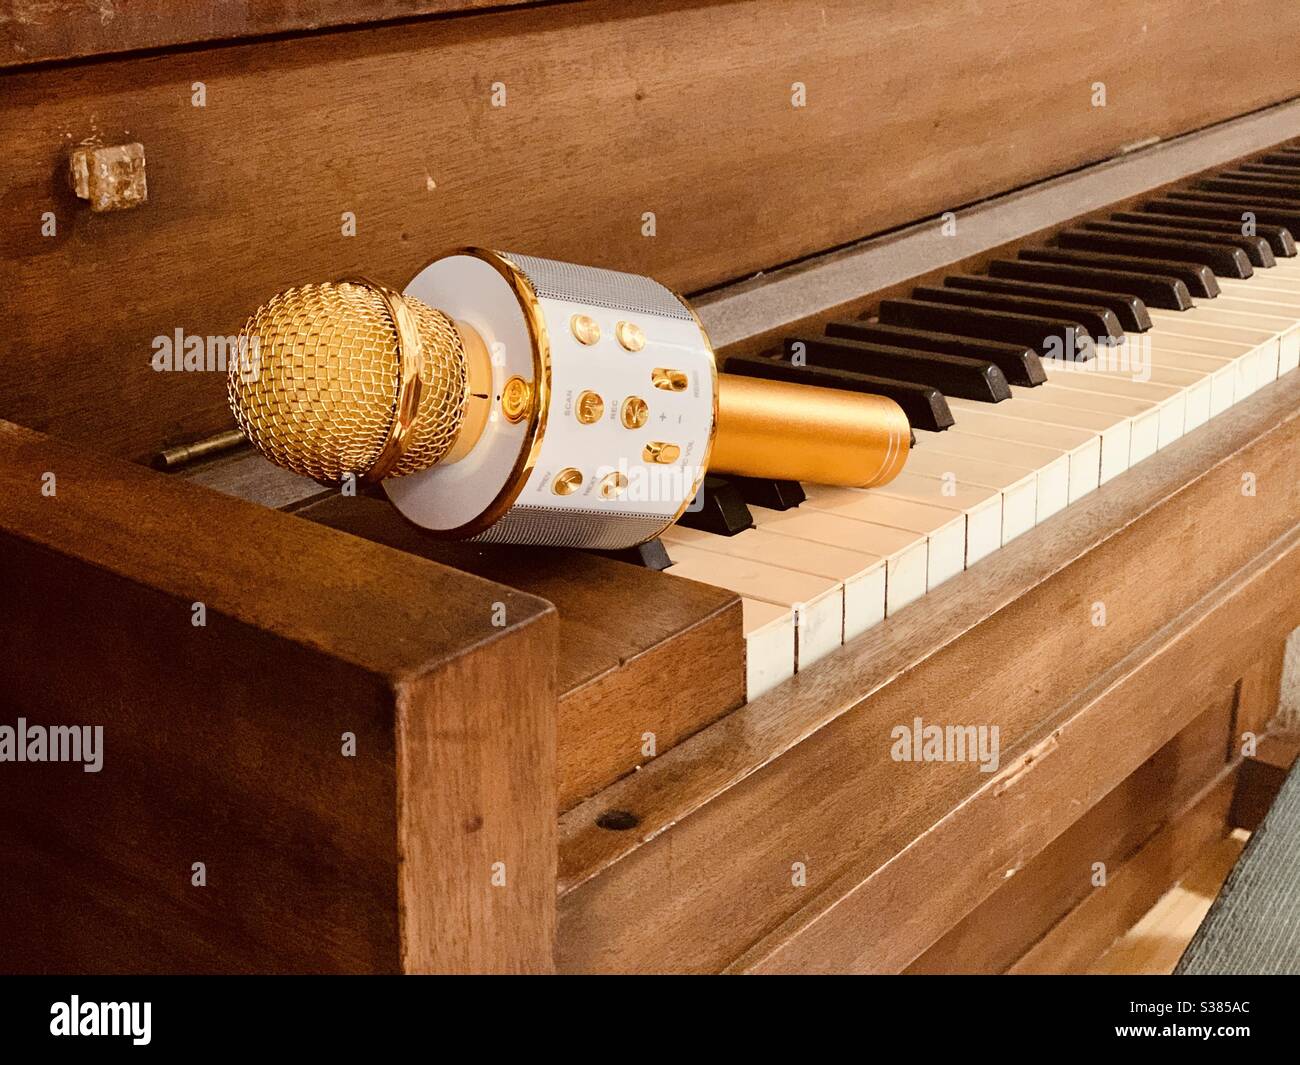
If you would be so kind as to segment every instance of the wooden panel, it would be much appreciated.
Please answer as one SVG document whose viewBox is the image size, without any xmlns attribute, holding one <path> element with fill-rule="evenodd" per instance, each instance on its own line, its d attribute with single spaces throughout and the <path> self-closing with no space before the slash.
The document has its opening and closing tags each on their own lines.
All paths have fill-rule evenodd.
<svg viewBox="0 0 1300 1065">
<path fill-rule="evenodd" d="M 1233 774 L 1229 772 L 1179 815 L 1110 878 L 1107 886 L 1092 893 L 1007 971 L 1014 974 L 1060 974 L 1083 973 L 1161 897 L 1207 848 L 1219 841 L 1229 829 L 1227 817 L 1233 790 Z"/>
<path fill-rule="evenodd" d="M 908 4 L 758 0 L 746 4 L 660 1 L 637 6 L 597 0 L 371 29 L 7 74 L 0 95 L 0 260 L 23 265 L 5 281 L 12 317 L 0 347 L 0 416 L 133 458 L 230 425 L 219 374 L 154 372 L 150 365 L 155 337 L 231 335 L 252 307 L 283 285 L 362 272 L 399 284 L 445 245 L 470 242 L 645 272 L 685 292 L 737 278 L 1107 156 L 1134 142 L 1195 128 L 1295 94 L 1293 63 L 1276 42 L 1300 31 L 1300 7 L 1264 0 L 1209 7 L 1192 18 L 1176 0 L 1145 4 L 1000 1 L 976 8 L 933 0 Z M 151 202 L 134 210 L 91 217 L 60 178 L 70 146 L 90 137 L 144 144 Z M 1089 56 L 1088 71 L 1063 74 L 1062 56 Z M 1092 81 L 1107 83 L 1107 107 L 1092 107 Z M 190 106 L 195 81 L 207 85 L 207 107 Z M 57 235 L 41 237 L 42 212 L 57 216 Z M 491 85 L 507 86 L 507 107 L 491 106 Z M 795 81 L 807 88 L 807 107 L 791 106 Z M 356 236 L 342 236 L 342 213 L 356 214 Z M 657 216 L 654 238 L 642 236 L 645 212 Z"/>
<path fill-rule="evenodd" d="M 362 6 L 348 0 L 252 0 L 204 2 L 169 0 L 135 0 L 106 7 L 77 0 L 11 0 L 0 14 L 0 67 L 226 39 L 307 30 L 424 15 L 442 15 L 483 9 L 510 7 L 542 0 L 371 0 Z"/>
<path fill-rule="evenodd" d="M 1236 731 L 1239 744 L 1245 733 L 1250 732 L 1259 737 L 1264 735 L 1277 715 L 1284 667 L 1286 640 L 1278 640 L 1275 646 L 1264 648 L 1259 658 L 1243 676 L 1239 687 Z"/>
<path fill-rule="evenodd" d="M 7 592 L 0 619 L 6 683 L 0 686 L 0 723 L 103 726 L 103 765 L 93 774 L 74 764 L 10 763 L 0 775 L 0 844 L 14 864 L 0 880 L 0 947 L 7 971 L 248 971 L 547 970 L 551 965 L 554 913 L 554 613 L 548 604 L 516 591 L 119 461 L 106 461 L 0 422 L 0 579 Z M 509 603 L 511 627 L 491 626 L 494 601 Z M 506 887 L 491 884 L 492 862 L 507 862 Z M 207 885 L 190 884 L 195 861 L 206 863 Z M 356 737 L 356 757 L 344 757 L 345 732 Z M 204 625 L 194 625 L 196 602 L 205 606 Z M 41 492 L 53 473 L 55 494 Z"/>
<path fill-rule="evenodd" d="M 1282 734 L 1263 737 L 1255 755 L 1244 759 L 1239 773 L 1230 816 L 1232 826 L 1254 831 L 1264 819 L 1300 752 L 1300 737 Z"/>
<path fill-rule="evenodd" d="M 1210 843 L 1181 875 L 1176 883 L 1087 969 L 1089 975 L 1170 975 L 1200 926 L 1248 841 L 1248 833 L 1233 831 Z"/>
<path fill-rule="evenodd" d="M 610 788 L 564 819 L 561 881 L 568 891 L 634 851 L 641 844 L 699 809 L 931 656 L 1026 597 L 1033 590 L 1109 540 L 1115 532 L 1160 509 L 1213 468 L 1256 446 L 1263 455 L 1282 455 L 1261 442 L 1281 430 L 1280 447 L 1297 433 L 1296 410 L 1300 403 L 1300 377 L 1276 383 L 1127 472 L 1124 477 L 1093 492 L 1044 525 L 1021 536 L 968 573 L 929 593 L 923 600 L 852 641 L 815 671 L 752 703 L 636 777 Z M 635 811 L 642 828 L 637 834 L 613 834 L 593 828 L 602 804 Z M 1295 484 L 1283 476 L 1269 507 L 1285 514 Z M 1225 497 L 1232 482 L 1230 467 L 1219 490 Z"/>
<path fill-rule="evenodd" d="M 384 498 L 346 498 L 336 494 L 296 512 L 303 517 L 505 584 L 554 603 L 559 612 L 558 782 L 561 809 L 566 809 L 644 763 L 645 733 L 652 733 L 659 754 L 744 702 L 745 655 L 739 598 L 732 593 L 573 550 L 453 543 L 433 539 L 402 517 Z"/>
<path fill-rule="evenodd" d="M 1300 487 L 1289 474 L 1300 441 L 1299 382 L 1280 382 L 994 555 L 983 574 L 969 573 L 927 597 L 926 610 L 902 614 L 851 643 L 803 677 L 742 709 L 572 812 L 562 822 L 561 964 L 565 969 L 709 969 L 725 965 L 762 936 L 736 966 L 762 969 L 903 967 L 1191 719 L 1195 703 L 1141 714 L 1170 676 L 1187 686 L 1232 683 L 1246 664 L 1228 660 L 1295 626 L 1297 603 L 1261 594 L 1227 628 L 1203 627 L 1154 673 L 1138 669 L 1179 633 L 1223 594 L 1215 586 L 1265 552 L 1291 560 L 1260 576 L 1258 589 L 1286 588 L 1298 556 L 1270 543 L 1291 533 L 1300 505 Z M 919 714 L 951 724 L 984 723 L 1001 728 L 1004 765 L 992 780 L 966 763 L 913 766 L 890 759 L 891 729 Z M 1255 499 L 1250 522 L 1238 520 L 1242 471 L 1259 471 L 1273 488 Z M 636 832 L 602 832 L 594 822 L 601 808 L 625 809 L 640 821 Z M 808 866 L 809 888 L 794 887 L 790 870 L 796 860 Z M 1108 624 L 1091 626 L 1090 603 L 1108 603 Z M 1107 686 L 1128 676 L 1141 680 L 1107 700 Z M 919 906 L 909 884 L 937 884 Z M 858 936 L 870 927 L 870 951 Z"/>
<path fill-rule="evenodd" d="M 1199 131 L 968 206 L 956 213 L 954 233 L 927 220 L 700 295 L 694 304 L 714 344 L 736 355 L 774 349 L 793 332 L 821 332 L 827 320 L 873 315 L 882 299 L 908 295 L 918 285 L 941 283 L 944 275 L 984 271 L 989 259 L 1011 257 L 1023 247 L 1043 244 L 1059 230 L 1122 210 L 1169 187 L 1182 185 L 1190 175 L 1239 160 L 1300 135 L 1300 102 L 1291 101 Z"/>
<path fill-rule="evenodd" d="M 552 810 L 556 801 L 555 634 L 552 617 L 545 625 L 529 625 L 513 639 L 497 639 L 483 649 L 402 683 L 396 693 L 398 744 L 397 775 L 402 971 L 409 973 L 549 973 L 554 966 L 556 852 Z M 335 801 L 328 789 L 320 788 L 314 797 L 319 804 Z M 388 823 L 373 826 L 388 835 Z"/>
<path fill-rule="evenodd" d="M 1192 722 L 907 968 L 908 973 L 999 973 L 1006 969 L 1094 889 L 1094 863 L 1104 863 L 1108 878 L 1165 823 L 1181 813 L 1188 802 L 1223 772 L 1235 700 L 1233 688 L 1227 688 Z"/>
</svg>

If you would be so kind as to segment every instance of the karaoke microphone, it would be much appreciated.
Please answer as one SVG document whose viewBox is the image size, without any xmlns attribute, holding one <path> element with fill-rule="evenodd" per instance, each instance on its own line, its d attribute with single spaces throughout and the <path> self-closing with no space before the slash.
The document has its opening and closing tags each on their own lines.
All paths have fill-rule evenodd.
<svg viewBox="0 0 1300 1065">
<path fill-rule="evenodd" d="M 288 289 L 254 311 L 240 334 L 241 349 L 253 357 L 231 362 L 229 404 L 244 434 L 271 462 L 324 483 L 379 482 L 404 516 L 437 536 L 481 541 L 616 550 L 652 539 L 676 520 L 695 497 L 706 471 L 857 487 L 885 484 L 901 470 L 909 451 L 910 427 L 902 408 L 885 397 L 718 373 L 706 331 L 689 305 L 661 284 L 643 276 L 476 248 L 460 248 L 422 268 L 401 293 L 364 278 Z"/>
</svg>

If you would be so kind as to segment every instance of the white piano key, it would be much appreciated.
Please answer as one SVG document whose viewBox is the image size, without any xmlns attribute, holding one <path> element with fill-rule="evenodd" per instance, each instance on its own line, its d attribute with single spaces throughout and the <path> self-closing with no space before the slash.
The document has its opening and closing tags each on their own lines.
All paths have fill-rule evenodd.
<svg viewBox="0 0 1300 1065">
<path fill-rule="evenodd" d="M 1218 298 L 1196 301 L 1192 309 L 1183 311 L 1160 309 L 1148 309 L 1154 327 L 1146 334 L 1132 334 L 1137 336 L 1156 335 L 1179 336 L 1209 340 L 1240 346 L 1249 349 L 1276 343 L 1277 331 L 1269 328 L 1252 327 L 1247 323 L 1231 321 L 1217 312 Z"/>
<path fill-rule="evenodd" d="M 1276 268 L 1265 271 L 1257 271 L 1250 279 L 1236 279 L 1220 278 L 1220 291 L 1228 291 L 1224 283 L 1228 282 L 1232 288 L 1249 285 L 1257 289 L 1264 288 L 1278 288 L 1284 290 L 1300 290 L 1300 259 L 1293 257 L 1289 259 L 1279 259 Z"/>
<path fill-rule="evenodd" d="M 1002 516 L 1001 543 L 1005 544 L 1033 527 L 1036 522 L 1037 506 L 1037 472 L 1024 467 L 977 459 L 970 456 L 928 453 L 923 449 L 915 449 L 909 455 L 904 473 L 931 479 L 937 482 L 943 490 L 959 490 L 965 486 L 992 489 L 999 492 L 1002 498 Z"/>
<path fill-rule="evenodd" d="M 1246 363 L 1236 358 L 1167 350 L 1163 348 L 1154 348 L 1149 352 L 1153 368 L 1178 369 L 1207 375 L 1203 380 L 1187 388 L 1187 408 L 1185 416 L 1185 431 L 1189 431 L 1231 407 L 1248 390 L 1243 380 L 1246 375 L 1245 366 L 1249 365 L 1249 378 L 1253 382 L 1254 372 L 1253 357 Z"/>
<path fill-rule="evenodd" d="M 804 507 L 925 536 L 929 542 L 927 569 L 927 591 L 960 573 L 965 565 L 966 522 L 964 515 L 928 505 L 885 497 L 877 497 L 865 490 L 815 485 L 805 487 L 807 498 Z"/>
<path fill-rule="evenodd" d="M 1268 350 L 1261 347 L 1258 358 L 1259 386 L 1276 379 L 1279 359 L 1292 359 L 1295 352 L 1300 352 L 1300 313 L 1279 314 L 1276 308 L 1270 310 L 1258 303 L 1222 295 L 1203 306 L 1229 325 L 1238 323 L 1253 328 L 1265 329 L 1275 335 L 1275 350 L 1271 343 Z"/>
<path fill-rule="evenodd" d="M 1044 360 L 1049 382 L 1044 387 L 1061 388 L 1076 392 L 1111 396 L 1122 399 L 1150 402 L 1156 404 L 1158 412 L 1157 448 L 1166 446 L 1181 436 L 1184 430 L 1186 415 L 1186 393 L 1182 387 L 1161 382 L 1137 380 L 1130 375 L 1072 372 L 1064 368 L 1052 369 Z"/>
<path fill-rule="evenodd" d="M 746 699 L 751 701 L 793 676 L 795 671 L 795 627 L 792 610 L 769 603 L 742 597 L 742 623 L 746 647 Z"/>
<path fill-rule="evenodd" d="M 873 494 L 927 504 L 962 513 L 966 516 L 966 565 L 970 566 L 999 548 L 1003 542 L 1003 494 L 1000 490 L 968 483 L 959 485 L 953 480 L 925 476 L 912 472 L 909 467 L 886 485 L 868 490 Z"/>
<path fill-rule="evenodd" d="M 1151 311 L 1155 328 L 1147 335 L 1160 337 L 1157 343 L 1169 349 L 1232 359 L 1238 367 L 1234 402 L 1239 401 L 1258 387 L 1259 374 L 1257 367 L 1260 362 L 1277 364 L 1279 341 L 1277 332 L 1267 329 L 1253 329 L 1223 324 L 1224 315 L 1207 302 L 1185 312 Z"/>
<path fill-rule="evenodd" d="M 1155 351 L 1180 355 L 1196 355 L 1203 359 L 1218 359 L 1223 369 L 1223 379 L 1231 385 L 1231 398 L 1226 403 L 1219 398 L 1211 416 L 1221 414 L 1235 403 L 1239 403 L 1260 386 L 1260 363 L 1278 363 L 1278 341 L 1258 347 L 1247 347 L 1223 341 L 1211 341 L 1198 337 L 1171 337 L 1166 334 L 1162 346 Z"/>
<path fill-rule="evenodd" d="M 1194 337 L 1167 335 L 1154 328 L 1144 334 L 1130 334 L 1120 347 L 1120 373 L 1130 375 L 1139 367 L 1143 368 L 1137 375 L 1182 387 L 1185 397 L 1184 432 L 1189 432 L 1236 401 L 1242 364 L 1249 363 L 1253 380 L 1254 349 L 1244 345 L 1234 345 Z M 1106 364 L 1098 364 L 1104 372 Z"/>
<path fill-rule="evenodd" d="M 1300 278 L 1293 283 L 1272 281 L 1266 276 L 1261 275 L 1248 280 L 1220 279 L 1221 295 L 1210 303 L 1226 298 L 1251 303 L 1263 303 L 1276 309 L 1264 313 L 1284 314 L 1284 309 L 1300 307 Z"/>
<path fill-rule="evenodd" d="M 1252 300 L 1272 298 L 1280 307 L 1300 294 L 1300 277 L 1291 276 L 1281 277 L 1274 270 L 1266 274 L 1258 274 L 1250 279 L 1220 279 L 1219 284 L 1222 296 Z"/>
<path fill-rule="evenodd" d="M 1297 370 L 1300 366 L 1300 346 L 1294 352 L 1284 351 L 1280 352 L 1279 359 L 1278 373 L 1279 377 L 1287 373 Z"/>
<path fill-rule="evenodd" d="M 1116 396 L 1079 390 L 1064 389 L 1052 384 L 1044 384 L 1032 387 L 1011 386 L 1013 399 L 1028 399 L 1035 402 L 1047 403 L 1059 408 L 1084 410 L 1128 419 L 1130 426 L 1130 448 L 1128 465 L 1133 465 L 1152 455 L 1158 449 L 1160 406 L 1156 401 Z"/>
<path fill-rule="evenodd" d="M 796 637 L 795 670 L 806 668 L 842 644 L 844 600 L 843 585 L 832 580 L 679 544 L 669 553 L 674 563 L 666 572 L 732 591 L 743 596 L 793 610 Z"/>
<path fill-rule="evenodd" d="M 1017 467 L 1035 474 L 1037 483 L 1036 524 L 1065 508 L 1069 499 L 1070 469 L 1070 455 L 1064 451 L 1026 443 L 970 434 L 956 429 L 950 429 L 941 433 L 917 432 L 919 446 L 938 455 L 964 455 Z"/>
<path fill-rule="evenodd" d="M 1127 417 L 1109 415 L 1070 406 L 1062 406 L 1026 397 L 1023 392 L 1009 401 L 992 406 L 968 400 L 948 399 L 954 412 L 989 413 L 996 416 L 1094 433 L 1100 439 L 1100 483 L 1104 483 L 1128 468 L 1130 463 L 1131 437 L 1131 420 Z M 964 427 L 965 413 L 958 416 L 958 425 Z"/>
<path fill-rule="evenodd" d="M 997 414 L 965 408 L 957 417 L 957 430 L 964 434 L 1002 441 L 1016 445 L 1033 445 L 1058 451 L 1068 457 L 1068 478 L 1066 502 L 1074 502 L 1099 486 L 1101 458 L 1101 442 L 1097 433 L 1064 427 L 1003 417 Z"/>
<path fill-rule="evenodd" d="M 1267 320 L 1287 322 L 1289 326 L 1279 329 L 1278 373 L 1283 373 L 1300 364 L 1300 286 L 1293 292 L 1277 289 L 1251 287 L 1251 282 L 1233 282 L 1247 287 L 1224 288 L 1223 293 L 1212 302 L 1217 309 L 1237 311 L 1269 316 Z M 1261 385 L 1275 379 L 1270 363 L 1261 362 Z"/>
<path fill-rule="evenodd" d="M 844 585 L 843 639 L 847 640 L 863 632 L 885 617 L 886 563 L 882 557 L 823 544 L 816 544 L 778 535 L 755 528 L 730 537 L 674 525 L 661 535 L 672 558 L 678 546 L 686 546 L 752 560 L 794 571 L 827 578 Z"/>
<path fill-rule="evenodd" d="M 929 544 L 925 537 L 865 522 L 803 508 L 782 512 L 760 507 L 750 507 L 758 529 L 781 535 L 883 557 L 886 563 L 886 615 L 891 614 L 925 594 Z"/>
<path fill-rule="evenodd" d="M 1143 370 L 1144 381 L 1135 376 L 1131 370 L 1089 368 L 1091 363 L 1071 364 L 1049 359 L 1043 363 L 1049 382 L 1089 390 L 1110 391 L 1122 395 L 1140 395 L 1142 386 L 1152 384 L 1169 386 L 1179 399 L 1162 411 L 1159 442 L 1162 448 L 1203 422 L 1208 416 L 1210 405 L 1211 379 L 1207 373 L 1176 368 L 1154 362 Z"/>
</svg>

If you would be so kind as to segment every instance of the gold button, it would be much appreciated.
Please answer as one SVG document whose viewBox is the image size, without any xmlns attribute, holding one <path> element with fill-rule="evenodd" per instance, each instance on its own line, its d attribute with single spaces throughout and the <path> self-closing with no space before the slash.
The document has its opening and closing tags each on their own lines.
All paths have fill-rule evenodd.
<svg viewBox="0 0 1300 1065">
<path fill-rule="evenodd" d="M 602 416 L 604 409 L 603 398 L 593 391 L 585 390 L 578 397 L 575 407 L 576 416 L 580 423 L 589 425 L 598 421 Z"/>
<path fill-rule="evenodd" d="M 616 497 L 624 491 L 628 484 L 628 477 L 620 471 L 615 471 L 602 478 L 597 490 L 600 496 L 605 499 L 611 499 Z"/>
<path fill-rule="evenodd" d="M 648 405 L 644 400 L 635 396 L 627 398 L 622 405 L 621 420 L 623 426 L 629 429 L 638 429 L 645 425 L 648 418 Z"/>
<path fill-rule="evenodd" d="M 503 413 L 509 422 L 515 423 L 523 419 L 529 412 L 532 400 L 532 388 L 530 384 L 518 376 L 513 376 L 506 383 L 503 389 L 501 403 Z"/>
<path fill-rule="evenodd" d="M 552 487 L 554 493 L 563 496 L 571 495 L 581 487 L 583 480 L 583 474 L 575 468 L 566 468 L 555 478 Z"/>
<path fill-rule="evenodd" d="M 597 322 L 589 316 L 581 314 L 576 314 L 571 317 L 570 326 L 574 337 L 581 343 L 585 345 L 593 345 L 599 341 L 601 334 L 600 328 Z"/>
<path fill-rule="evenodd" d="M 669 464 L 676 461 L 680 456 L 681 450 L 678 445 L 666 442 L 654 441 L 647 444 L 643 450 L 643 459 L 648 462 L 662 464 Z"/>
<path fill-rule="evenodd" d="M 635 324 L 627 321 L 619 321 L 616 326 L 616 336 L 620 344 L 627 350 L 631 352 L 637 352 L 645 348 L 646 340 L 643 330 Z"/>
<path fill-rule="evenodd" d="M 656 388 L 676 392 L 685 391 L 688 387 L 688 379 L 685 373 L 677 370 L 659 367 L 652 370 L 652 382 Z"/>
</svg>

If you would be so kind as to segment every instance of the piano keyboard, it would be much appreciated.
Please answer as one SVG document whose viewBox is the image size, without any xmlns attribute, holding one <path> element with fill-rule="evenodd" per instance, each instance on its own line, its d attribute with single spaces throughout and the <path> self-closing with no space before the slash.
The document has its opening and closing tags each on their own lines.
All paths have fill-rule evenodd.
<svg viewBox="0 0 1300 1065">
<path fill-rule="evenodd" d="M 1129 469 L 1300 365 L 1300 263 L 1292 233 L 1300 231 L 1300 156 L 1281 164 L 1272 156 L 1265 176 L 1246 167 L 1206 179 L 1127 211 L 1064 231 L 1051 248 L 1032 248 L 990 264 L 988 276 L 956 276 L 880 305 L 879 321 L 831 323 L 824 337 L 791 338 L 782 359 L 732 358 L 725 370 L 889 395 L 907 410 L 917 442 L 903 473 L 888 486 L 867 490 L 805 485 L 763 495 L 792 500 L 784 511 L 751 505 L 748 529 L 673 526 L 663 537 L 675 574 L 730 590 L 742 596 L 750 699 L 768 690 Z M 1092 359 L 1062 357 L 1095 343 Z M 1257 222 L 1253 235 L 1242 234 L 1248 211 Z"/>
</svg>

